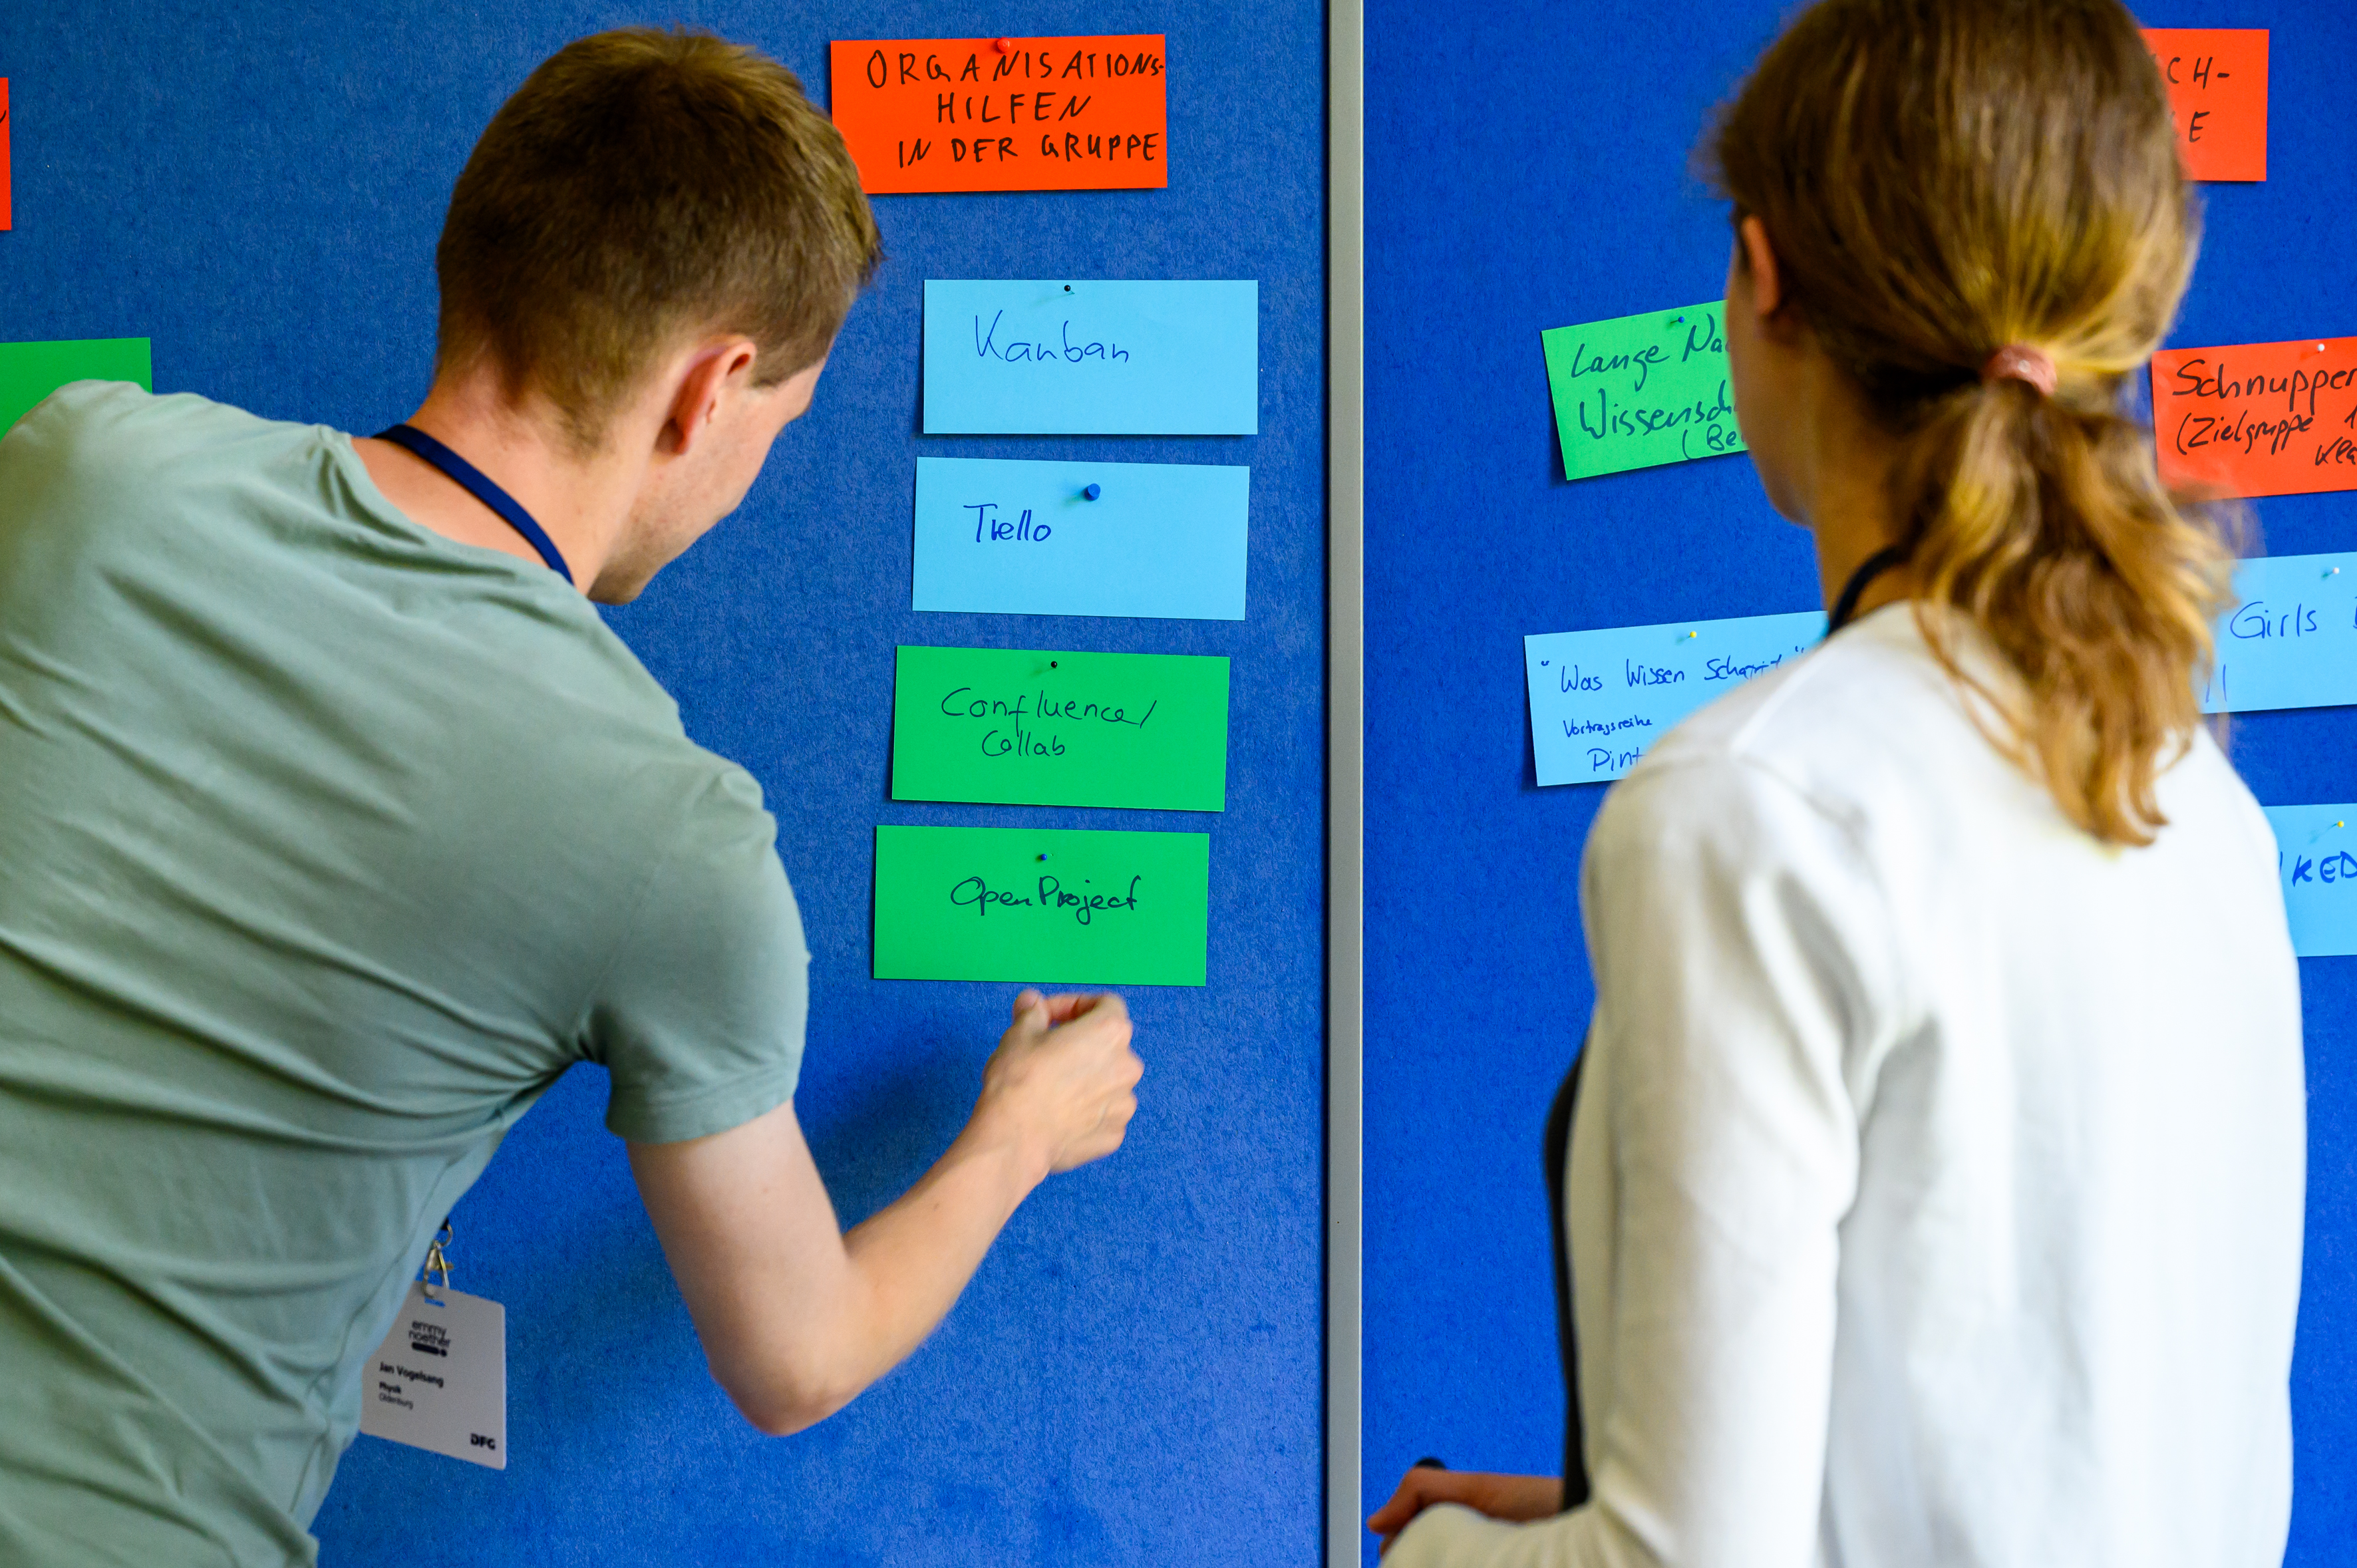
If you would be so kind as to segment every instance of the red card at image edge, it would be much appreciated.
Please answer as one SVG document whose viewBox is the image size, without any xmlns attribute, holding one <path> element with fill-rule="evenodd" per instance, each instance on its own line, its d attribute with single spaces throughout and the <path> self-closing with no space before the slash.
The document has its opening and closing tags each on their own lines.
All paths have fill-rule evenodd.
<svg viewBox="0 0 2357 1568">
<path fill-rule="evenodd" d="M 0 231 L 12 229 L 9 80 L 0 77 Z"/>
<path fill-rule="evenodd" d="M 2188 178 L 2209 182 L 2263 182 L 2266 177 L 2269 32 L 2266 29 L 2195 28 L 2147 28 L 2143 34 L 2167 84 L 2180 156 Z"/>
<path fill-rule="evenodd" d="M 830 47 L 830 113 L 870 195 L 931 193 L 1166 188 L 1168 185 L 1165 37 L 1157 34 L 1042 38 L 833 40 Z"/>
<path fill-rule="evenodd" d="M 2172 489 L 2204 498 L 2251 498 L 2357 489 L 2357 337 L 2162 350 L 2150 361 L 2153 418 L 2160 475 Z"/>
</svg>

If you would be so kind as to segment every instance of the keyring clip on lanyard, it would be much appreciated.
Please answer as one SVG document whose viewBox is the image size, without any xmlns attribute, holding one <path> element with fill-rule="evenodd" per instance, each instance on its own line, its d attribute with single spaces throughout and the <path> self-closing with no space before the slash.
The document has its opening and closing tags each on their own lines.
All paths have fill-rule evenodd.
<svg viewBox="0 0 2357 1568">
<path fill-rule="evenodd" d="M 575 579 L 554 543 L 527 510 L 504 489 L 446 445 L 406 424 L 400 424 L 379 433 L 376 438 L 403 447 L 451 478 L 504 520 L 535 550 L 549 567 L 570 585 Z"/>
<path fill-rule="evenodd" d="M 438 1272 L 441 1277 L 439 1288 L 446 1293 L 451 1289 L 451 1268 L 447 1257 L 446 1248 L 452 1242 L 455 1233 L 449 1217 L 446 1217 L 436 1236 L 431 1240 L 420 1273 L 421 1289 L 430 1300 L 436 1288 L 430 1277 Z"/>
</svg>

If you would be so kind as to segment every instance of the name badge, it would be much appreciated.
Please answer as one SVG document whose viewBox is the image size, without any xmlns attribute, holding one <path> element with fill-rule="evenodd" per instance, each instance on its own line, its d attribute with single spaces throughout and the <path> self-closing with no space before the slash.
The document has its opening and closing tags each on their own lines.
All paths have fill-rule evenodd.
<svg viewBox="0 0 2357 1568">
<path fill-rule="evenodd" d="M 413 1281 L 393 1329 L 364 1369 L 361 1433 L 503 1470 L 506 1455 L 504 1308 L 491 1300 Z"/>
</svg>

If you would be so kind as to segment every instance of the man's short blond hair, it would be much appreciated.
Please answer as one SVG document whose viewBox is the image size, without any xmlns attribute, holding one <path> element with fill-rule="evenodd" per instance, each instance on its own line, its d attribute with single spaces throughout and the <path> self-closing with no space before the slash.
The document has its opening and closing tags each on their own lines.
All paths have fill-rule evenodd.
<svg viewBox="0 0 2357 1568">
<path fill-rule="evenodd" d="M 793 73 L 755 50 L 699 32 L 632 27 L 582 38 L 544 61 L 494 116 L 458 177 L 436 259 L 441 288 L 437 376 L 495 365 L 511 396 L 543 395 L 560 412 L 574 446 L 594 451 L 614 414 L 666 348 L 693 334 L 741 331 L 759 347 L 756 381 L 770 385 L 821 360 L 881 257 L 880 241 L 854 164 L 830 120 L 806 99 Z"/>
</svg>

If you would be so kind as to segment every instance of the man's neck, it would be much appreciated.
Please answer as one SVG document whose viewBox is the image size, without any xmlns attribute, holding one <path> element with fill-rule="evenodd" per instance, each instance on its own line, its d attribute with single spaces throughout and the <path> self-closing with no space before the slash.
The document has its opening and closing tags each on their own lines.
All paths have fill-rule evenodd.
<svg viewBox="0 0 2357 1568">
<path fill-rule="evenodd" d="M 576 586 L 585 591 L 597 580 L 622 533 L 641 476 L 620 445 L 585 458 L 571 451 L 555 412 L 539 400 L 521 409 L 504 398 L 494 373 L 480 372 L 436 382 L 423 405 L 405 422 L 450 448 L 512 497 L 545 532 L 566 563 Z M 497 512 L 425 460 L 388 441 L 356 439 L 354 448 L 384 497 L 418 525 L 456 541 L 505 553 L 539 564 L 543 559 L 535 547 Z"/>
</svg>

